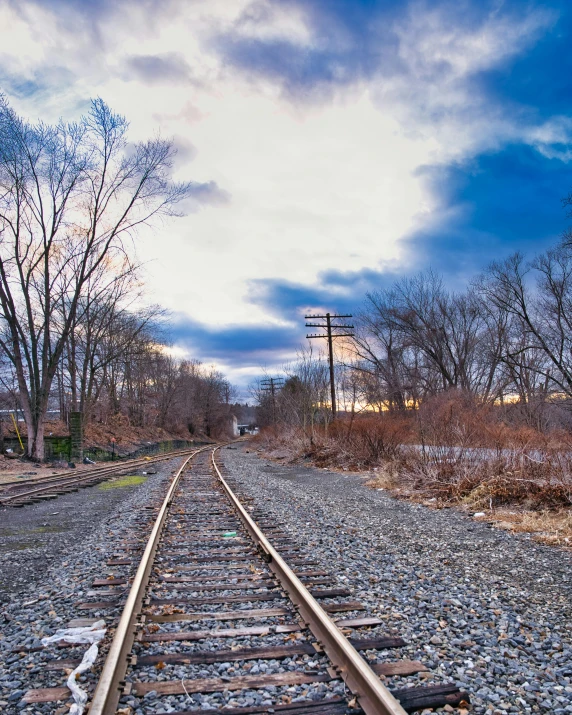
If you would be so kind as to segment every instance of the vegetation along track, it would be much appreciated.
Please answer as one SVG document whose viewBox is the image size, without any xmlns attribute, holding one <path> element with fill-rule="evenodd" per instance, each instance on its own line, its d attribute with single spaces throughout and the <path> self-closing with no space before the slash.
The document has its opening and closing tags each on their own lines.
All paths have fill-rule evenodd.
<svg viewBox="0 0 572 715">
<path fill-rule="evenodd" d="M 426 669 L 420 662 L 401 660 L 376 660 L 405 643 L 399 638 L 374 635 L 366 630 L 383 622 L 363 615 L 363 606 L 312 561 L 312 555 L 285 535 L 282 527 L 245 500 L 242 505 L 217 458 L 217 449 L 203 448 L 190 455 L 176 474 L 161 505 L 151 508 L 156 518 L 146 544 L 132 539 L 108 563 L 113 566 L 132 565 L 143 552 L 90 704 L 89 715 L 137 712 L 171 712 L 180 715 L 205 708 L 236 715 L 276 712 L 286 715 L 397 714 L 467 701 L 469 696 L 452 685 L 406 687 L 390 692 L 382 683 L 379 675 L 409 675 Z M 99 613 L 112 606 L 128 579 L 97 579 L 93 584 L 108 599 L 78 604 L 81 609 Z M 69 698 L 67 687 L 28 690 L 23 703 L 52 703 Z M 76 667 L 79 661 L 64 659 L 50 663 L 51 670 Z"/>
<path fill-rule="evenodd" d="M 163 453 L 159 456 L 151 457 L 144 457 L 127 461 L 123 461 L 119 464 L 105 465 L 76 472 L 70 470 L 21 482 L 10 482 L 0 485 L 0 506 L 19 507 L 35 502 L 55 498 L 62 494 L 77 490 L 82 487 L 90 486 L 108 479 L 157 462 L 179 457 L 196 454 L 196 450 L 187 449 Z"/>
</svg>

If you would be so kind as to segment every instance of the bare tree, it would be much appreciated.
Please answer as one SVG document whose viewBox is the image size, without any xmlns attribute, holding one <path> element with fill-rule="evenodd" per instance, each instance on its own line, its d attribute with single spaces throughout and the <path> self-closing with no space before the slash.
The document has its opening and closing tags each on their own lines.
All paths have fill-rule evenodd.
<svg viewBox="0 0 572 715">
<path fill-rule="evenodd" d="M 356 326 L 353 346 L 356 359 L 352 367 L 362 375 L 362 395 L 366 403 L 380 410 L 384 407 L 390 410 L 402 410 L 415 401 L 413 391 L 415 382 L 411 373 L 406 344 L 392 317 L 394 309 L 395 295 L 392 290 L 375 292 L 368 294 L 363 308 L 356 317 Z"/>
<path fill-rule="evenodd" d="M 311 346 L 301 348 L 298 352 L 297 359 L 283 368 L 286 377 L 282 386 L 272 395 L 261 387 L 260 383 L 255 383 L 252 387 L 252 393 L 258 404 L 259 421 L 262 426 L 271 424 L 275 421 L 302 428 L 310 437 L 314 435 L 314 428 L 316 424 L 328 425 L 331 419 L 329 369 L 327 357 L 321 354 L 315 354 Z"/>
<path fill-rule="evenodd" d="M 355 368 L 364 374 L 364 382 L 371 399 L 391 410 L 417 406 L 425 396 L 450 389 L 466 390 L 486 401 L 496 399 L 499 388 L 501 342 L 502 336 L 489 321 L 481 303 L 472 289 L 462 293 L 452 293 L 444 289 L 441 277 L 431 272 L 426 272 L 397 282 L 389 289 L 368 294 L 363 309 L 358 317 L 354 348 L 356 359 Z"/>
<path fill-rule="evenodd" d="M 531 380 L 531 372 L 541 377 L 541 389 L 546 393 L 549 387 L 567 397 L 572 399 L 572 248 L 564 242 L 559 246 L 544 253 L 531 262 L 527 262 L 519 252 L 502 262 L 493 263 L 478 284 L 484 301 L 511 316 L 516 333 L 505 347 L 503 359 L 513 372 L 518 372 L 536 392 L 539 388 L 538 380 Z"/>
<path fill-rule="evenodd" d="M 18 117 L 5 100 L 0 98 L 0 346 L 14 366 L 27 427 L 29 456 L 40 459 L 44 456 L 44 424 L 52 383 L 86 291 L 103 266 L 112 273 L 125 256 L 126 239 L 135 237 L 138 228 L 161 216 L 173 215 L 176 204 L 189 194 L 190 184 L 171 182 L 170 171 L 175 151 L 172 142 L 158 138 L 131 145 L 127 142 L 128 123 L 124 117 L 116 114 L 100 99 L 92 101 L 89 113 L 75 123 L 31 124 Z"/>
</svg>

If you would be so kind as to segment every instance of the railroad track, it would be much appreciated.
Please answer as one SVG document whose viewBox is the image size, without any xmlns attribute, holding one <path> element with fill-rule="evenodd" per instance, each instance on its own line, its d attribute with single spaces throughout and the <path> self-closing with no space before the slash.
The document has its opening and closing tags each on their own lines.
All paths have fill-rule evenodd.
<svg viewBox="0 0 572 715">
<path fill-rule="evenodd" d="M 378 634 L 383 621 L 364 615 L 364 607 L 312 560 L 312 554 L 285 535 L 283 528 L 248 501 L 237 496 L 215 449 L 201 448 L 188 457 L 175 476 L 161 505 L 153 509 L 154 524 L 144 545 L 136 540 L 125 542 L 107 565 L 118 568 L 139 566 L 132 577 L 96 579 L 92 587 L 100 589 L 98 600 L 77 605 L 82 610 L 99 614 L 113 608 L 125 587 L 131 587 L 89 707 L 89 715 L 165 712 L 188 715 L 206 705 L 228 715 L 279 713 L 286 715 L 340 715 L 344 714 L 393 715 L 468 701 L 468 695 L 451 685 L 405 687 L 389 692 L 379 676 L 407 676 L 427 669 L 419 661 L 395 660 L 391 650 L 405 645 L 402 639 Z M 69 699 L 67 687 L 28 690 L 22 701 L 29 704 L 55 702 Z M 60 659 L 48 664 L 50 671 L 77 666 L 78 660 Z"/>
<path fill-rule="evenodd" d="M 169 452 L 153 457 L 144 457 L 121 462 L 120 464 L 104 465 L 79 472 L 70 470 L 65 471 L 22 482 L 10 482 L 0 486 L 0 506 L 19 507 L 36 502 L 55 498 L 60 495 L 74 491 L 80 488 L 93 485 L 111 478 L 154 463 L 178 457 L 194 454 L 196 450 L 187 449 Z"/>
</svg>

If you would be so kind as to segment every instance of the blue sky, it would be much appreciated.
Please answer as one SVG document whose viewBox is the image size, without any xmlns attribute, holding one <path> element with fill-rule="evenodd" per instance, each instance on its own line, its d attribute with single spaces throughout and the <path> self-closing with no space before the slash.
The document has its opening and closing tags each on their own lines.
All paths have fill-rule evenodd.
<svg viewBox="0 0 572 715">
<path fill-rule="evenodd" d="M 531 254 L 556 241 L 568 223 L 560 199 L 572 189 L 572 56 L 572 8 L 568 2 L 501 1 L 407 2 L 344 0 L 147 0 L 143 2 L 59 0 L 1 2 L 0 7 L 0 85 L 18 111 L 32 118 L 73 118 L 84 110 L 91 96 L 101 96 L 130 119 L 134 138 L 157 132 L 174 137 L 179 149 L 177 175 L 195 180 L 197 186 L 186 217 L 146 232 L 137 240 L 139 256 L 146 262 L 148 297 L 172 310 L 172 335 L 176 352 L 213 362 L 244 386 L 263 366 L 274 371 L 291 358 L 304 338 L 303 315 L 308 310 L 356 311 L 366 292 L 429 266 L 445 274 L 449 285 L 459 288 L 490 261 L 517 249 Z"/>
</svg>

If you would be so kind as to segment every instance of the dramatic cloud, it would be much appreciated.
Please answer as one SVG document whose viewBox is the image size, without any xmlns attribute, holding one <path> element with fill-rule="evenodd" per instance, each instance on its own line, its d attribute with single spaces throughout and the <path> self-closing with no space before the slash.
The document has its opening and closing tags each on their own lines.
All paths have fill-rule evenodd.
<svg viewBox="0 0 572 715">
<path fill-rule="evenodd" d="M 566 226 L 559 199 L 571 189 L 572 10 L 565 1 L 453 0 L 399 2 L 395 0 L 199 0 L 142 1 L 21 0 L 0 5 L 0 82 L 17 110 L 35 119 L 73 118 L 85 110 L 90 96 L 100 96 L 130 119 L 133 140 L 155 134 L 174 137 L 179 153 L 174 166 L 175 177 L 195 181 L 193 195 L 185 206 L 188 216 L 143 234 L 137 244 L 148 269 L 148 293 L 176 314 L 172 336 L 181 350 L 228 367 L 236 377 L 252 375 L 260 363 L 278 365 L 292 355 L 304 334 L 302 316 L 307 309 L 355 310 L 366 292 L 428 265 L 447 274 L 448 284 L 458 287 L 490 260 L 518 248 L 534 251 L 553 241 Z"/>
</svg>

